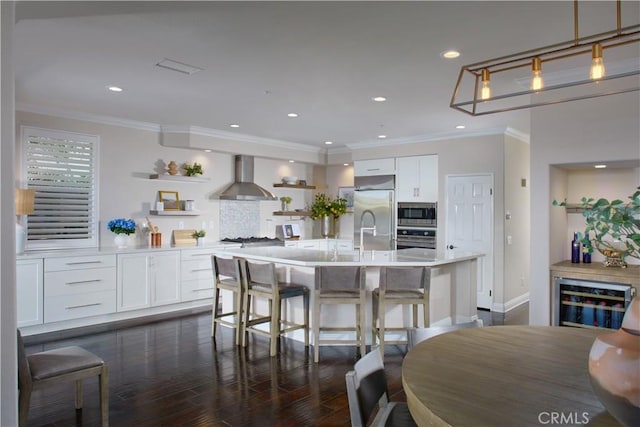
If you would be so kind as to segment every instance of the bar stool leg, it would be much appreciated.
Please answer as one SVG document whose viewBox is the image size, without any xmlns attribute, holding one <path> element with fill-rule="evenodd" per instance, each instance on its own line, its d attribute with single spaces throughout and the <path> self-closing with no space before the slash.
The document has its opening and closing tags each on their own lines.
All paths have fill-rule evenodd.
<svg viewBox="0 0 640 427">
<path fill-rule="evenodd" d="M 243 331 L 243 315 L 244 311 L 243 308 L 243 294 L 241 289 L 238 289 L 234 294 L 234 307 L 236 314 L 235 316 L 236 320 L 236 330 L 235 339 L 236 345 L 240 345 Z"/>
<path fill-rule="evenodd" d="M 281 301 L 279 297 L 274 297 L 270 302 L 271 312 L 270 333 L 271 337 L 270 342 L 270 356 L 274 357 L 277 353 L 277 349 L 278 339 L 280 332 L 280 311 L 281 309 L 280 305 Z"/>
<path fill-rule="evenodd" d="M 380 349 L 382 358 L 384 359 L 385 349 L 385 291 L 381 289 L 379 292 L 378 301 L 378 307 L 379 329 L 379 333 Z"/>
<path fill-rule="evenodd" d="M 377 324 L 378 316 L 378 297 L 375 291 L 372 294 L 372 321 L 371 325 L 372 329 L 372 346 L 376 346 L 377 336 L 377 332 L 378 322 Z"/>
<path fill-rule="evenodd" d="M 216 334 L 216 323 L 217 313 L 219 301 L 219 295 L 220 293 L 218 288 L 217 287 L 214 291 L 214 298 L 212 310 L 212 328 L 211 335 L 215 340 Z"/>
<path fill-rule="evenodd" d="M 359 317 L 357 325 L 360 343 L 360 356 L 363 357 L 366 353 L 366 342 L 363 328 L 365 317 L 365 302 L 364 304 L 365 291 L 361 289 L 361 302 L 358 306 L 359 313 Z"/>
<path fill-rule="evenodd" d="M 310 300 L 310 296 L 309 292 L 306 292 L 303 296 L 304 314 L 303 312 L 304 317 L 304 321 L 305 329 L 304 327 L 305 341 L 305 347 L 309 347 L 309 312 Z"/>
<path fill-rule="evenodd" d="M 319 359 L 319 345 L 320 323 L 320 317 L 321 306 L 319 301 L 320 299 L 320 295 L 319 291 L 314 291 L 314 307 L 312 317 L 313 315 L 313 324 L 314 350 L 314 363 L 318 363 Z"/>
</svg>

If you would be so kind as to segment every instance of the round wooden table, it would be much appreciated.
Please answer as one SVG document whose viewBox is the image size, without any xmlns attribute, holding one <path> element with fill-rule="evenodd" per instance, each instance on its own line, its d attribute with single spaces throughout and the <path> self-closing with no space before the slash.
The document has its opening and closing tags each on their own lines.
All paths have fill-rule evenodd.
<svg viewBox="0 0 640 427">
<path fill-rule="evenodd" d="M 423 341 L 410 350 L 403 361 L 402 380 L 410 411 L 417 424 L 423 426 L 510 426 L 575 425 L 619 426 L 592 392 L 588 370 L 588 355 L 594 339 L 601 331 L 577 328 L 533 326 L 493 326 L 489 327 L 458 330 Z"/>
</svg>

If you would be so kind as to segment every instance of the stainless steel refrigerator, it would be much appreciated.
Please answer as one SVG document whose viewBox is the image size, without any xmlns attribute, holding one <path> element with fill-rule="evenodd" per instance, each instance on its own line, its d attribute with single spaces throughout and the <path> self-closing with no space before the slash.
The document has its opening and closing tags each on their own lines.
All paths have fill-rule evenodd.
<svg viewBox="0 0 640 427">
<path fill-rule="evenodd" d="M 381 176 L 366 176 L 354 178 L 355 189 L 354 194 L 354 245 L 355 249 L 360 249 L 361 228 L 366 227 L 362 234 L 364 250 L 395 250 L 395 201 L 394 197 L 395 179 L 394 175 L 383 175 Z M 374 227 L 377 229 L 374 237 L 372 230 L 365 229 Z"/>
</svg>

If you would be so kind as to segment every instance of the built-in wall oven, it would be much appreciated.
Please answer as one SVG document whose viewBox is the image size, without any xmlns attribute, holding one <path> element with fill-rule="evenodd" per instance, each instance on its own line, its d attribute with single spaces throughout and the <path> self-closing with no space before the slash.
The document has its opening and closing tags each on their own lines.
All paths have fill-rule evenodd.
<svg viewBox="0 0 640 427">
<path fill-rule="evenodd" d="M 419 248 L 428 249 L 436 249 L 436 228 L 426 228 L 422 227 L 418 228 L 402 227 L 398 227 L 397 232 L 396 245 L 397 249 Z"/>
<path fill-rule="evenodd" d="M 432 249 L 436 249 L 437 233 L 436 229 L 437 225 L 437 203 L 413 202 L 398 202 L 397 236 L 396 245 L 397 249 L 417 248 Z"/>
</svg>

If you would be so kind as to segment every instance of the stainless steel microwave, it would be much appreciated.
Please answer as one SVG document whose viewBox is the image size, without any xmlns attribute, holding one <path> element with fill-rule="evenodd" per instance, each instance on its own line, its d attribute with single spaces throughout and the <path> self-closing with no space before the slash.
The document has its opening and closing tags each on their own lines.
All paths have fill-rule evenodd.
<svg viewBox="0 0 640 427">
<path fill-rule="evenodd" d="M 409 202 L 399 202 L 398 207 L 397 226 L 408 226 L 437 227 L 437 203 Z"/>
</svg>

